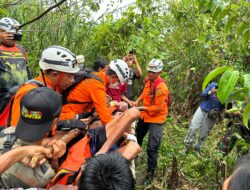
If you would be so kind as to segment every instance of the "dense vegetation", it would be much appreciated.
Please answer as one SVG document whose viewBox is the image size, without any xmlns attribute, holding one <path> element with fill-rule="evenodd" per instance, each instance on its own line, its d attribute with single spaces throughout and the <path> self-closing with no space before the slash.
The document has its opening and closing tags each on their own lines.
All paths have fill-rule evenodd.
<svg viewBox="0 0 250 190">
<path fill-rule="evenodd" d="M 77 54 L 85 55 L 86 64 L 90 66 L 96 58 L 101 57 L 109 60 L 124 56 L 130 49 L 135 49 L 139 61 L 145 73 L 145 66 L 151 58 L 159 58 L 164 61 L 165 66 L 163 75 L 167 81 L 172 94 L 173 102 L 168 120 L 160 153 L 158 178 L 152 186 L 156 189 L 167 189 L 169 179 L 173 179 L 170 174 L 176 173 L 175 178 L 179 189 L 217 189 L 216 169 L 221 156 L 216 151 L 216 144 L 219 140 L 224 130 L 222 122 L 215 127 L 205 145 L 202 159 L 193 154 L 185 155 L 181 153 L 183 142 L 191 116 L 198 105 L 202 84 L 214 79 L 226 86 L 226 90 L 220 89 L 220 99 L 225 101 L 233 89 L 236 93 L 235 99 L 238 99 L 245 95 L 250 96 L 250 27 L 250 2 L 243 0 L 177 0 L 173 1 L 161 0 L 138 0 L 126 9 L 119 18 L 115 18 L 113 13 L 103 15 L 96 21 L 91 20 L 91 11 L 98 11 L 101 2 L 87 0 L 83 1 L 69 0 L 53 10 L 40 19 L 22 28 L 24 37 L 21 43 L 27 51 L 29 65 L 35 76 L 38 72 L 38 62 L 41 51 L 49 45 L 61 45 L 67 47 Z M 44 0 L 40 1 L 34 0 L 0 0 L 0 17 L 7 16 L 16 18 L 21 24 L 31 20 L 56 2 L 51 0 Z M 238 154 L 235 149 L 226 159 L 230 170 Z M 250 108 L 249 103 L 245 110 L 245 116 L 249 113 Z M 176 168 L 176 172 L 170 171 L 173 164 Z M 173 156 L 177 158 L 177 163 L 173 162 Z M 169 188 L 176 189 L 170 185 Z M 217 69 L 211 74 L 213 69 Z M 239 144 L 244 144 L 243 140 Z M 210 73 L 206 79 L 205 76 Z"/>
</svg>

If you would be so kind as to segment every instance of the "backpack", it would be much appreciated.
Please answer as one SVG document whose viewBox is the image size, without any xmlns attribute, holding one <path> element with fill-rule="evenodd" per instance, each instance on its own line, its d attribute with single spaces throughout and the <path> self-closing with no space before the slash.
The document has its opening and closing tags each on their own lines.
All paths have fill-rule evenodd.
<svg viewBox="0 0 250 190">
<path fill-rule="evenodd" d="M 156 90 L 156 89 L 159 84 L 164 83 L 166 84 L 166 81 L 164 79 L 160 78 L 155 81 L 154 82 L 151 89 L 152 89 L 152 97 L 150 103 L 151 106 L 155 98 Z M 166 101 L 166 104 L 168 108 L 170 107 L 172 102 L 171 101 L 170 93 L 169 92 L 168 97 Z M 148 76 L 146 79 L 145 77 L 145 85 L 149 80 Z"/>
<path fill-rule="evenodd" d="M 12 147 L 14 144 L 16 140 L 15 131 L 15 127 L 10 127 L 6 128 L 1 128 L 2 130 L 0 132 L 0 155 L 4 153 L 9 151 Z"/>
<path fill-rule="evenodd" d="M 20 86 L 15 86 L 9 90 L 5 97 L 6 97 L 6 102 L 4 104 L 6 105 L 1 109 L 3 110 L 1 114 L 0 115 L 0 127 L 5 126 L 5 127 L 10 125 L 11 115 L 11 111 L 13 104 L 15 96 L 15 95 L 20 87 L 27 84 L 34 84 L 39 87 L 45 87 L 45 85 L 39 81 L 34 79 L 28 81 L 27 82 Z"/>
<path fill-rule="evenodd" d="M 73 90 L 78 84 L 79 83 L 84 80 L 90 78 L 96 79 L 97 80 L 102 83 L 103 83 L 102 79 L 99 77 L 95 75 L 89 70 L 84 70 L 82 71 L 77 72 L 79 73 L 75 73 L 75 80 L 73 84 L 68 88 L 62 92 L 62 100 L 63 98 L 62 103 L 63 105 L 68 104 L 92 104 L 92 102 L 84 102 L 72 101 L 68 101 L 67 98 L 71 90 Z"/>
</svg>

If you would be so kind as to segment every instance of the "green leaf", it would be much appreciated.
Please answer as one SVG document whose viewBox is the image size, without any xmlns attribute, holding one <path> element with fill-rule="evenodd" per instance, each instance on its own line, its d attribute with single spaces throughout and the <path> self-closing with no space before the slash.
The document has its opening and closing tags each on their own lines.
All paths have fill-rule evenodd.
<svg viewBox="0 0 250 190">
<path fill-rule="evenodd" d="M 217 68 L 212 71 L 206 76 L 202 85 L 202 89 L 203 91 L 206 87 L 209 82 L 210 84 L 210 80 L 211 82 L 214 78 L 228 70 L 232 69 L 232 68 L 225 66 Z"/>
<path fill-rule="evenodd" d="M 215 0 L 210 0 L 207 6 L 211 12 L 215 9 Z"/>
<path fill-rule="evenodd" d="M 243 124 L 248 127 L 249 127 L 248 124 L 248 116 L 250 113 L 250 100 L 247 105 L 245 107 L 243 111 Z"/>
<path fill-rule="evenodd" d="M 244 87 L 246 87 L 248 92 L 248 98 L 250 101 L 250 74 L 245 74 L 244 76 L 243 74 L 244 82 Z"/>
<path fill-rule="evenodd" d="M 219 83 L 219 87 L 218 90 L 217 95 L 220 101 L 220 102 L 224 103 L 227 99 L 233 90 L 237 81 L 239 77 L 239 71 L 233 70 L 227 70 L 229 71 L 225 71 L 222 76 Z"/>
<path fill-rule="evenodd" d="M 205 0 L 198 0 L 199 4 L 199 10 L 201 10 L 206 6 L 204 5 L 208 2 Z"/>
<path fill-rule="evenodd" d="M 213 12 L 212 16 L 213 16 L 214 19 L 216 19 L 221 12 L 222 11 L 220 7 L 217 7 Z"/>
<path fill-rule="evenodd" d="M 228 31 L 232 26 L 232 25 L 236 23 L 237 19 L 235 16 L 233 17 L 231 17 L 228 21 L 226 25 L 225 30 Z"/>
<path fill-rule="evenodd" d="M 246 29 L 247 25 L 246 23 L 242 22 L 238 28 L 237 35 L 240 36 L 242 35 L 242 31 Z"/>
<path fill-rule="evenodd" d="M 235 88 L 233 92 L 230 96 L 230 99 L 235 99 L 240 101 L 244 101 L 245 99 L 245 91 L 248 89 L 246 88 L 239 88 L 241 89 L 236 89 L 235 91 Z"/>
<path fill-rule="evenodd" d="M 249 29 L 245 29 L 243 32 L 242 39 L 242 45 L 245 47 L 248 43 L 250 39 L 250 30 Z"/>
<path fill-rule="evenodd" d="M 173 60 L 171 61 L 170 61 L 166 64 L 171 65 L 172 65 L 178 62 L 177 60 Z"/>
<path fill-rule="evenodd" d="M 219 19 L 223 19 L 227 14 L 228 16 L 229 11 L 229 10 L 230 9 L 226 8 L 220 13 L 219 18 Z"/>
</svg>

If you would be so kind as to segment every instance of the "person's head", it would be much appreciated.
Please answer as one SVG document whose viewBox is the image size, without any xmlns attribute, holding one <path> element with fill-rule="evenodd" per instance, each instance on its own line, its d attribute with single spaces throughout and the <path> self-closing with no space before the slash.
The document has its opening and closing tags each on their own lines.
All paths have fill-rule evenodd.
<svg viewBox="0 0 250 190">
<path fill-rule="evenodd" d="M 129 161 L 116 152 L 111 152 L 109 153 L 103 154 L 95 156 L 87 161 L 84 167 L 80 180 L 79 186 L 79 190 L 134 190 L 134 181 L 132 173 L 130 169 L 130 165 Z"/>
<path fill-rule="evenodd" d="M 110 62 L 109 67 L 106 72 L 108 77 L 108 83 L 112 83 L 119 82 L 123 84 L 125 82 L 126 82 L 129 77 L 130 72 L 128 67 L 126 63 L 122 60 L 121 59 L 117 59 L 115 60 Z"/>
<path fill-rule="evenodd" d="M 63 47 L 59 46 L 50 46 L 43 51 L 41 57 L 39 64 L 40 68 L 45 72 L 46 76 L 48 76 L 55 86 L 62 90 L 64 90 L 73 84 L 74 80 L 74 73 L 78 72 L 80 69 L 78 65 L 77 64 L 76 56 L 69 50 Z"/>
<path fill-rule="evenodd" d="M 128 55 L 123 58 L 123 59 L 127 64 L 129 68 L 130 66 L 130 69 L 135 62 L 134 58 L 135 52 L 135 50 L 133 49 L 131 50 L 130 50 Z"/>
<path fill-rule="evenodd" d="M 147 70 L 148 74 L 147 74 L 150 81 L 152 82 L 158 78 L 163 69 L 163 62 L 161 60 L 157 59 L 153 59 L 148 63 L 147 68 Z"/>
<path fill-rule="evenodd" d="M 94 62 L 93 66 L 93 70 L 97 72 L 101 71 L 105 71 L 109 68 L 108 67 L 109 62 L 103 59 L 98 59 Z"/>
<path fill-rule="evenodd" d="M 21 115 L 17 124 L 15 134 L 17 138 L 27 141 L 31 142 L 35 142 L 43 139 L 46 135 L 46 134 L 55 130 L 57 121 L 59 116 L 61 112 L 62 104 L 61 96 L 53 90 L 49 88 L 45 87 L 41 87 L 33 89 L 23 96 L 20 103 L 20 111 Z"/>
<path fill-rule="evenodd" d="M 249 154 L 243 156 L 239 159 L 238 160 L 235 165 L 233 174 L 225 180 L 224 184 L 223 185 L 223 190 L 249 190 L 250 188 L 250 159 Z"/>
<path fill-rule="evenodd" d="M 5 17 L 0 19 L 0 32 L 7 32 L 13 34 L 13 39 L 4 40 L 2 43 L 4 45 L 9 47 L 13 47 L 15 45 L 16 41 L 20 41 L 22 37 L 22 35 L 20 31 L 18 31 L 18 27 L 20 26 L 19 22 L 18 22 L 14 19 L 7 17 Z"/>
</svg>

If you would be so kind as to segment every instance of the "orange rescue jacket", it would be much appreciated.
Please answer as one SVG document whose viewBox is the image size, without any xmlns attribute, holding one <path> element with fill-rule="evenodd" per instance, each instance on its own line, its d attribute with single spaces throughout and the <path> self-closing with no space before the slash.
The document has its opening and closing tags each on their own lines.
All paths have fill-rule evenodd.
<svg viewBox="0 0 250 190">
<path fill-rule="evenodd" d="M 35 84 L 33 83 L 29 83 L 21 86 L 15 95 L 15 96 L 12 107 L 11 111 L 11 115 L 10 126 L 16 126 L 18 122 L 20 115 L 20 102 L 23 96 L 31 90 L 39 87 Z M 55 89 L 55 87 L 52 83 L 48 78 L 47 79 L 45 74 L 45 79 L 47 87 L 54 89 Z M 42 84 L 44 83 L 41 75 L 36 78 L 33 79 L 36 80 L 42 83 Z"/>
<path fill-rule="evenodd" d="M 143 107 L 145 107 L 147 111 L 142 111 L 140 115 L 140 118 L 144 120 L 144 122 L 153 123 L 163 123 L 166 121 L 166 117 L 168 113 L 168 108 L 167 104 L 169 96 L 169 91 L 167 85 L 163 82 L 158 84 L 155 90 L 155 93 L 153 93 L 154 89 L 153 88 L 154 84 L 153 84 L 148 80 L 145 85 L 142 93 L 140 97 L 142 99 L 143 103 Z M 162 80 L 160 77 L 153 82 L 155 82 L 158 80 Z"/>
<path fill-rule="evenodd" d="M 109 110 L 108 111 L 106 96 L 106 89 L 103 83 L 93 78 L 86 78 L 77 84 L 69 93 L 67 97 L 67 100 L 69 103 L 64 105 L 62 109 L 62 112 L 60 118 L 61 120 L 74 119 L 75 115 L 78 114 L 90 111 L 93 107 L 94 106 L 103 124 L 107 124 L 112 118 L 112 116 Z M 71 102 L 79 102 L 79 104 L 77 103 L 70 103 Z M 82 102 L 87 102 L 85 103 L 80 103 Z"/>
</svg>

